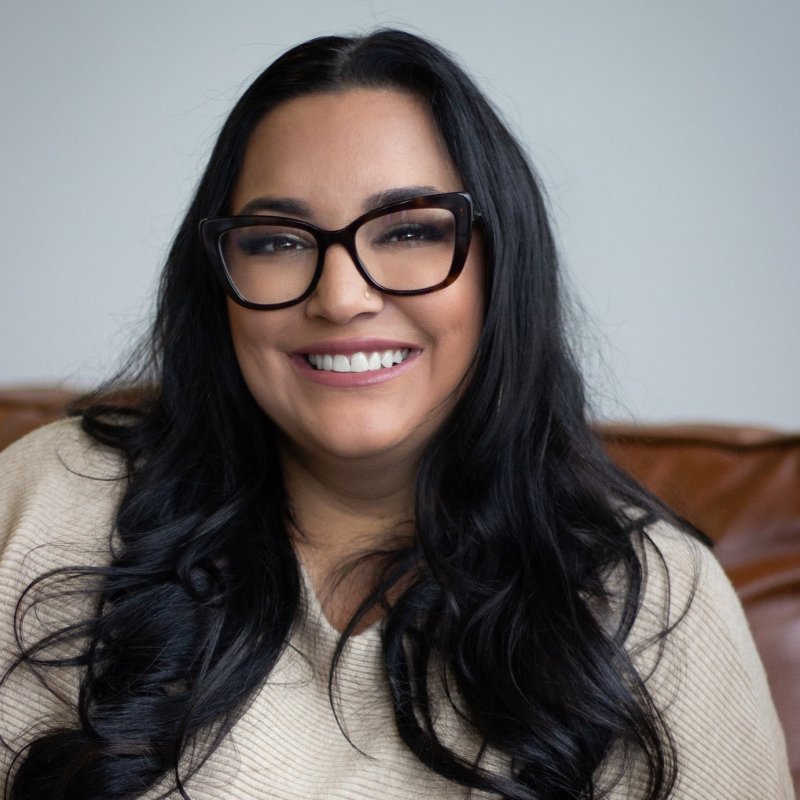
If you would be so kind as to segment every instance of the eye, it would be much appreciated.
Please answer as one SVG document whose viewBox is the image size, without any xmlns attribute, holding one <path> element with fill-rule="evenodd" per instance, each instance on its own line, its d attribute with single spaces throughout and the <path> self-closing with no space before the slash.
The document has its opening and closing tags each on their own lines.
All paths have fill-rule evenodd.
<svg viewBox="0 0 800 800">
<path fill-rule="evenodd" d="M 413 245 L 431 243 L 438 243 L 448 239 L 447 225 L 433 223 L 407 222 L 390 226 L 381 231 L 380 235 L 374 240 L 374 245 Z"/>
<path fill-rule="evenodd" d="M 236 249 L 243 256 L 286 256 L 307 251 L 315 248 L 315 241 L 301 232 L 269 230 L 261 228 L 240 231 L 236 238 Z"/>
</svg>

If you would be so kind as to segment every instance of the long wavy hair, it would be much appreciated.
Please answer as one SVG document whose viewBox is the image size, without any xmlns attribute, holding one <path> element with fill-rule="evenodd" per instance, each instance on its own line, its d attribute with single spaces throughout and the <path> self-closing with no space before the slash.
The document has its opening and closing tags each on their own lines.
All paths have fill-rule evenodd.
<svg viewBox="0 0 800 800">
<path fill-rule="evenodd" d="M 92 437 L 123 454 L 128 480 L 115 522 L 117 542 L 110 565 L 81 571 L 95 593 L 92 616 L 23 650 L 17 666 L 82 667 L 76 724 L 44 733 L 19 754 L 7 791 L 9 798 L 134 798 L 166 778 L 185 799 L 189 795 L 179 763 L 191 745 L 198 765 L 215 749 L 280 658 L 300 604 L 300 570 L 288 533 L 291 510 L 278 461 L 276 431 L 246 389 L 232 347 L 224 297 L 207 262 L 197 230 L 201 218 L 226 213 L 252 129 L 267 112 L 293 97 L 356 87 L 400 89 L 423 99 L 480 214 L 487 266 L 486 315 L 470 378 L 456 408 L 430 443 L 417 470 L 413 542 L 399 549 L 340 639 L 340 652 L 359 620 L 375 603 L 385 605 L 382 627 L 383 658 L 398 734 L 421 763 L 453 782 L 518 800 L 561 800 L 599 797 L 598 769 L 613 750 L 644 764 L 643 800 L 667 798 L 676 778 L 675 745 L 624 645 L 641 604 L 646 569 L 639 545 L 658 506 L 607 459 L 587 424 L 584 388 L 566 334 L 557 255 L 541 191 L 523 151 L 474 83 L 442 49 L 410 33 L 382 30 L 361 38 L 319 37 L 286 52 L 251 84 L 228 117 L 166 262 L 152 336 L 126 377 L 153 391 L 134 407 L 95 395 L 82 412 L 82 427 Z M 454 691 L 448 696 L 487 748 L 504 753 L 511 768 L 504 774 L 491 771 L 443 743 L 432 709 L 439 691 L 436 664 Z M 611 600 L 605 576 L 620 574 L 619 613 L 602 615 Z M 77 657 L 47 656 L 50 647 L 77 639 L 84 643 Z"/>
</svg>

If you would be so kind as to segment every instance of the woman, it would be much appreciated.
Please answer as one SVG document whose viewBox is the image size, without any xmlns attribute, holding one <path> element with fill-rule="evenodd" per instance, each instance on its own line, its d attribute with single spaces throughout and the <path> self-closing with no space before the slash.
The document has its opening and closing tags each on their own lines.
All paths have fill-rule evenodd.
<svg viewBox="0 0 800 800">
<path fill-rule="evenodd" d="M 539 190 L 519 147 L 469 79 L 441 50 L 410 34 L 384 30 L 363 38 L 322 37 L 287 52 L 253 83 L 229 116 L 167 261 L 151 348 L 136 381 L 157 385 L 151 399 L 134 408 L 98 399 L 83 410 L 82 422 L 52 425 L 4 454 L 5 636 L 10 638 L 13 601 L 24 591 L 14 624 L 22 651 L 5 678 L 2 732 L 10 750 L 8 798 L 232 797 L 237 798 L 392 798 L 494 796 L 513 798 L 790 797 L 783 744 L 760 665 L 732 590 L 702 543 L 660 521 L 665 512 L 606 460 L 586 424 L 582 384 L 565 340 L 556 256 Z"/>
</svg>

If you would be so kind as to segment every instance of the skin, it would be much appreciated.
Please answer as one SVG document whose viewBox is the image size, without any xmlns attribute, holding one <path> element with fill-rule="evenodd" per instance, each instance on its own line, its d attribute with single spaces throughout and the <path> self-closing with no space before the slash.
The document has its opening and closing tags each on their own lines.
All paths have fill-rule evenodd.
<svg viewBox="0 0 800 800">
<path fill-rule="evenodd" d="M 301 560 L 318 589 L 333 569 L 362 548 L 378 545 L 386 531 L 409 521 L 413 511 L 413 481 L 421 453 L 453 408 L 476 349 L 484 314 L 483 257 L 475 236 L 460 278 L 443 290 L 416 297 L 391 297 L 370 289 L 341 245 L 328 250 L 319 286 L 307 300 L 290 308 L 268 311 L 247 310 L 229 301 L 228 311 L 235 352 L 246 383 L 261 408 L 283 432 L 281 454 L 287 485 L 301 533 L 296 543 Z M 338 229 L 376 205 L 378 194 L 404 187 L 421 187 L 419 194 L 464 190 L 463 184 L 422 101 L 411 95 L 393 90 L 357 89 L 294 99 L 272 110 L 254 129 L 231 201 L 231 213 L 273 213 L 302 218 L 322 228 Z M 352 352 L 354 340 L 366 338 L 410 344 L 413 357 L 390 380 L 355 386 L 327 386 L 313 380 L 299 360 L 312 343 Z M 352 586 L 325 607 L 332 624 L 341 626 L 361 596 Z M 288 213 L 274 199 L 300 204 L 300 212 Z"/>
</svg>

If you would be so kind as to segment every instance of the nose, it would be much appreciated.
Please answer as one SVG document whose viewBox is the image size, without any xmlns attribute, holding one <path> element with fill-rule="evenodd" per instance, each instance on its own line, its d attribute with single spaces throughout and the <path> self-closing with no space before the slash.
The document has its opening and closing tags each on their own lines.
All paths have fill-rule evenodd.
<svg viewBox="0 0 800 800">
<path fill-rule="evenodd" d="M 337 324 L 341 325 L 362 314 L 375 314 L 383 308 L 383 295 L 368 284 L 345 248 L 340 244 L 333 244 L 327 250 L 320 279 L 314 291 L 305 304 L 305 309 L 308 316 L 324 318 Z"/>
</svg>

